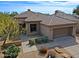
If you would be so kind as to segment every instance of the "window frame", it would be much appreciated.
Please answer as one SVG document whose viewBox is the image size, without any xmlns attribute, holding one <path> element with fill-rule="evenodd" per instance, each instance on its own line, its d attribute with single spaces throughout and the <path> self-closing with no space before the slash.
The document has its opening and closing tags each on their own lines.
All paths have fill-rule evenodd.
<svg viewBox="0 0 79 59">
<path fill-rule="evenodd" d="M 37 24 L 30 24 L 30 32 L 37 32 Z"/>
</svg>

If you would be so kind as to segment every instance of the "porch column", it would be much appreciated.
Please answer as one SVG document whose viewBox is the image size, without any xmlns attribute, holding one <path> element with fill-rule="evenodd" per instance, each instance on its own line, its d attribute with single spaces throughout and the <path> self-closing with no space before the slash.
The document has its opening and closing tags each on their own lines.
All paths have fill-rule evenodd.
<svg viewBox="0 0 79 59">
<path fill-rule="evenodd" d="M 29 23 L 26 23 L 26 30 L 28 36 L 29 34 Z"/>
<path fill-rule="evenodd" d="M 75 37 L 76 35 L 76 25 L 73 26 L 72 36 Z"/>
<path fill-rule="evenodd" d="M 50 28 L 50 40 L 53 40 L 53 30 L 54 29 Z"/>
</svg>

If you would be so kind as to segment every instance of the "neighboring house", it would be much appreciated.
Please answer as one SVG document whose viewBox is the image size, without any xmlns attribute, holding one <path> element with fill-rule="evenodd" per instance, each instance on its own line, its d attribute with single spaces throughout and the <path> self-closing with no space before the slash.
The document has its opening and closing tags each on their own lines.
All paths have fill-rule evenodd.
<svg viewBox="0 0 79 59">
<path fill-rule="evenodd" d="M 56 13 L 51 15 L 47 14 L 38 13 L 32 12 L 29 8 L 28 11 L 27 11 L 15 16 L 15 20 L 16 18 L 18 20 L 20 25 L 25 27 L 27 30 L 27 35 L 41 35 L 48 36 L 49 39 L 52 40 L 55 38 L 66 36 L 74 36 L 75 38 L 76 32 L 76 28 L 77 22 L 71 21 L 73 18 L 68 20 L 62 17 L 57 16 L 57 11 L 55 12 Z"/>
</svg>

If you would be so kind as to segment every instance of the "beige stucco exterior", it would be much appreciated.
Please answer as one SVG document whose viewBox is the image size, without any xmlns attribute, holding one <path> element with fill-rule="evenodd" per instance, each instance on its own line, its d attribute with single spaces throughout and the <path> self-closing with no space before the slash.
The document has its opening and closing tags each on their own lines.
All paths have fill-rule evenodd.
<svg viewBox="0 0 79 59">
<path fill-rule="evenodd" d="M 26 22 L 26 25 L 27 35 L 34 35 L 38 34 L 39 36 L 40 32 L 40 22 L 36 21 L 32 22 Z M 35 32 L 30 32 L 30 24 L 36 24 L 37 25 L 36 29 L 37 27 L 37 31 Z"/>
<path fill-rule="evenodd" d="M 78 32 L 79 34 L 79 21 L 76 26 L 77 30 L 76 28 L 76 32 Z"/>
<path fill-rule="evenodd" d="M 50 39 L 54 38 L 53 37 L 53 31 L 51 31 L 52 28 L 48 26 L 41 24 L 40 26 L 40 30 L 41 32 L 40 33 L 45 36 L 46 36 Z"/>
<path fill-rule="evenodd" d="M 76 24 L 63 25 L 57 26 L 51 26 L 53 27 L 49 26 L 48 26 L 41 24 L 40 26 L 40 30 L 42 35 L 49 36 L 47 37 L 51 40 L 55 39 L 54 38 L 66 36 L 74 36 L 75 38 L 76 32 Z M 58 37 L 56 37 L 56 36 L 57 36 Z"/>
<path fill-rule="evenodd" d="M 71 20 L 76 20 L 72 15 L 72 17 L 68 15 L 67 16 L 61 12 L 57 14 L 57 13 L 51 15 L 47 15 L 39 13 L 31 12 L 33 11 L 28 10 L 27 12 L 21 13 L 21 14 L 16 16 L 16 19 L 18 17 L 20 21 L 21 19 L 19 18 L 23 17 L 21 18 L 26 17 L 26 19 L 22 20 L 26 25 L 27 35 L 40 35 L 40 34 L 44 36 L 48 36 L 49 40 L 53 40 L 55 38 L 66 36 L 74 36 L 75 38 L 76 32 L 76 27 L 78 31 L 79 27 L 79 23 L 75 22 L 77 21 L 73 21 Z M 36 25 L 37 31 L 33 32 L 30 31 L 30 24 L 36 24 L 37 26 Z M 62 16 L 64 17 L 61 17 Z"/>
</svg>

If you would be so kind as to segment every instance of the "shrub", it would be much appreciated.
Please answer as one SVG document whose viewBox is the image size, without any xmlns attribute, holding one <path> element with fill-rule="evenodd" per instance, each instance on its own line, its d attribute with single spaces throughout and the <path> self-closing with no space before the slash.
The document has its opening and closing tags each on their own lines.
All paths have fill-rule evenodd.
<svg viewBox="0 0 79 59">
<path fill-rule="evenodd" d="M 30 40 L 29 39 L 29 43 L 31 46 L 36 44 L 47 43 L 48 41 L 48 37 L 47 36 L 43 36 L 45 37 L 34 38 Z"/>
<path fill-rule="evenodd" d="M 41 38 L 43 43 L 47 43 L 48 42 L 48 38 L 49 37 L 45 36 Z"/>
<path fill-rule="evenodd" d="M 4 57 L 7 58 L 16 58 L 17 57 L 19 52 L 20 52 L 20 50 L 17 46 L 13 44 L 14 45 L 9 46 L 4 52 Z"/>
<path fill-rule="evenodd" d="M 37 44 L 41 44 L 42 42 L 42 40 L 38 38 L 39 39 L 35 39 L 35 41 Z"/>
<path fill-rule="evenodd" d="M 30 40 L 29 41 L 30 46 L 35 45 L 35 39 L 32 39 Z"/>
<path fill-rule="evenodd" d="M 35 41 L 37 44 L 46 43 L 48 42 L 48 37 L 46 36 L 45 36 L 35 39 Z"/>
</svg>

